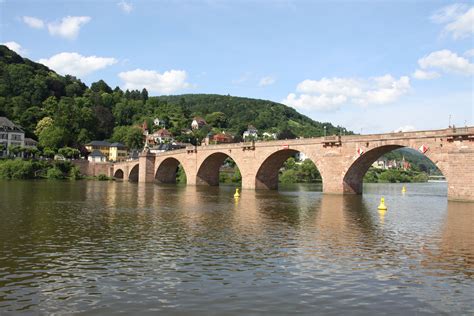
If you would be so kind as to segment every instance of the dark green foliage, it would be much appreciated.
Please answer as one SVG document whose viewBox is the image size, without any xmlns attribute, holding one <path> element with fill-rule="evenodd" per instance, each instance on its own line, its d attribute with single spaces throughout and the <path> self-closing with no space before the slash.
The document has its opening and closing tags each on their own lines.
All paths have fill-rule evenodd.
<svg viewBox="0 0 474 316">
<path fill-rule="evenodd" d="M 34 164 L 30 161 L 24 161 L 20 159 L 13 160 L 8 160 L 0 161 L 0 179 L 30 179 L 34 177 Z"/>
<path fill-rule="evenodd" d="M 59 179 L 63 179 L 65 178 L 64 174 L 59 168 L 55 167 L 54 167 L 47 170 L 47 175 L 46 175 L 48 179 L 52 179 L 55 180 Z"/>
<path fill-rule="evenodd" d="M 431 160 L 426 157 L 426 156 L 415 150 L 410 148 L 399 148 L 401 149 L 394 150 L 382 156 L 384 158 L 388 160 L 402 161 L 403 158 L 411 164 L 411 169 L 417 171 L 421 171 L 430 174 L 437 175 L 441 175 L 441 172 Z"/>
<path fill-rule="evenodd" d="M 97 177 L 98 180 L 101 181 L 107 181 L 111 179 L 104 174 L 99 174 Z"/>
<path fill-rule="evenodd" d="M 293 157 L 290 157 L 284 164 L 280 173 L 279 178 L 279 182 L 284 184 L 297 183 L 317 183 L 322 181 L 321 176 L 319 172 L 313 162 L 309 159 L 304 160 L 303 162 L 297 163 Z"/>
<path fill-rule="evenodd" d="M 124 144 L 131 149 L 138 149 L 143 147 L 143 138 L 142 131 L 140 128 L 132 126 L 116 126 L 113 131 L 112 141 L 116 142 L 120 142 Z"/>
<path fill-rule="evenodd" d="M 367 183 L 399 183 L 422 182 L 428 182 L 428 175 L 424 172 L 413 170 L 406 170 L 390 169 L 386 170 L 370 167 L 364 177 L 363 181 Z"/>
<path fill-rule="evenodd" d="M 185 174 L 184 170 L 180 164 L 178 167 L 176 178 L 176 182 L 179 184 L 185 184 L 187 183 L 186 172 Z"/>
<path fill-rule="evenodd" d="M 0 160 L 0 179 L 39 179 L 43 178 L 52 179 L 65 179 L 68 174 L 70 179 L 80 179 L 81 176 L 78 168 L 68 161 L 34 161 L 18 159 L 13 160 Z"/>
</svg>

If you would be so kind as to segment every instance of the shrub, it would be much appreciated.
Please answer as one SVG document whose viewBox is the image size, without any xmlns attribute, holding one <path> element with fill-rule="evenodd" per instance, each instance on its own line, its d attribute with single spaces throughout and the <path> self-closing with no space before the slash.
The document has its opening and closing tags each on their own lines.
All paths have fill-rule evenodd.
<svg viewBox="0 0 474 316">
<path fill-rule="evenodd" d="M 25 161 L 19 159 L 15 160 L 6 160 L 0 163 L 0 178 L 5 179 L 30 179 L 34 177 L 34 167 L 32 161 Z"/>
<path fill-rule="evenodd" d="M 79 168 L 76 166 L 72 166 L 70 169 L 69 174 L 69 178 L 72 180 L 77 180 L 82 178 Z"/>
<path fill-rule="evenodd" d="M 63 179 L 65 178 L 63 172 L 59 169 L 57 167 L 53 167 L 53 168 L 48 169 L 47 174 L 47 178 L 50 179 Z"/>
<path fill-rule="evenodd" d="M 101 181 L 105 181 L 110 180 L 110 178 L 104 174 L 99 174 L 97 177 L 98 180 Z"/>
</svg>

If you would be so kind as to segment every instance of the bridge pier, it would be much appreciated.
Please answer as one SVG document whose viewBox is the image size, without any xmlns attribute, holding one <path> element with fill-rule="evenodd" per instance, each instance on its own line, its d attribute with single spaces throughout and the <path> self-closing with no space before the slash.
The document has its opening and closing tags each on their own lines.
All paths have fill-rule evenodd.
<svg viewBox="0 0 474 316">
<path fill-rule="evenodd" d="M 155 159 L 156 155 L 151 153 L 148 151 L 144 150 L 139 156 L 139 171 L 138 182 L 143 183 L 147 183 L 154 182 L 154 171 Z"/>
</svg>

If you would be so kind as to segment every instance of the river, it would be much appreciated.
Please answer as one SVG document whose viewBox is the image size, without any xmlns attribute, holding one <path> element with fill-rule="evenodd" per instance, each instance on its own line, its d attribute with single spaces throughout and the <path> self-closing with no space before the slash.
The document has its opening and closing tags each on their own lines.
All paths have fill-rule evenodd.
<svg viewBox="0 0 474 316">
<path fill-rule="evenodd" d="M 238 200 L 233 199 L 234 187 L 200 187 L 145 185 L 129 183 L 89 181 L 0 181 L 0 314 L 62 314 L 81 313 L 85 315 L 134 314 L 250 315 L 255 314 L 285 315 L 292 314 L 360 315 L 375 314 L 474 314 L 474 203 L 448 202 L 446 183 L 407 184 L 407 193 L 401 194 L 401 184 L 365 184 L 363 196 L 323 195 L 312 185 L 287 186 L 277 191 L 244 191 Z M 380 213 L 377 209 L 381 196 L 385 197 L 388 212 Z"/>
</svg>

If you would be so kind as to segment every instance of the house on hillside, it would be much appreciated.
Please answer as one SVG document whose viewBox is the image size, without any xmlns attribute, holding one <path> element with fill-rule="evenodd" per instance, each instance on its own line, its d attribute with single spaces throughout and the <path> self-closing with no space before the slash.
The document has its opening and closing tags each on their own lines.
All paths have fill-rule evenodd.
<svg viewBox="0 0 474 316">
<path fill-rule="evenodd" d="M 16 146 L 21 146 L 21 147 L 25 146 L 25 142 L 24 131 L 20 126 L 15 124 L 5 117 L 0 117 L 0 157 L 9 154 L 8 149 L 9 145 Z"/>
<path fill-rule="evenodd" d="M 88 157 L 88 161 L 93 162 L 106 162 L 107 160 L 107 158 L 100 150 L 96 149 L 91 152 Z"/>
<path fill-rule="evenodd" d="M 85 145 L 86 150 L 91 153 L 89 157 L 95 152 L 93 161 L 97 162 L 98 161 L 102 161 L 100 156 L 98 155 L 96 151 L 100 151 L 105 158 L 105 161 L 126 161 L 128 153 L 128 148 L 124 145 L 118 142 L 114 143 L 110 143 L 106 141 L 92 141 Z"/>
<path fill-rule="evenodd" d="M 172 133 L 165 128 L 162 128 L 152 134 L 148 135 L 148 142 L 151 146 L 164 143 L 168 143 L 173 141 L 173 137 Z"/>
<path fill-rule="evenodd" d="M 264 132 L 262 135 L 262 136 L 264 139 L 265 140 L 272 140 L 277 139 L 277 134 L 275 133 Z"/>
<path fill-rule="evenodd" d="M 155 118 L 153 121 L 154 126 L 157 127 L 161 127 L 161 126 L 165 127 L 165 121 L 158 118 Z"/>
<path fill-rule="evenodd" d="M 244 141 L 251 140 L 256 140 L 258 136 L 258 130 L 252 125 L 248 125 L 248 128 L 245 132 L 244 130 L 243 137 Z"/>
<path fill-rule="evenodd" d="M 198 129 L 208 124 L 206 122 L 202 117 L 197 116 L 195 117 L 194 117 L 192 122 L 191 124 L 191 128 L 194 130 Z"/>
<path fill-rule="evenodd" d="M 224 132 L 213 135 L 212 140 L 213 142 L 217 144 L 222 143 L 232 143 L 233 141 L 233 136 L 229 134 L 225 133 L 225 130 Z"/>
<path fill-rule="evenodd" d="M 110 144 L 109 155 L 108 160 L 113 162 L 124 161 L 127 159 L 128 152 L 128 148 L 124 144 L 117 142 Z"/>
</svg>

